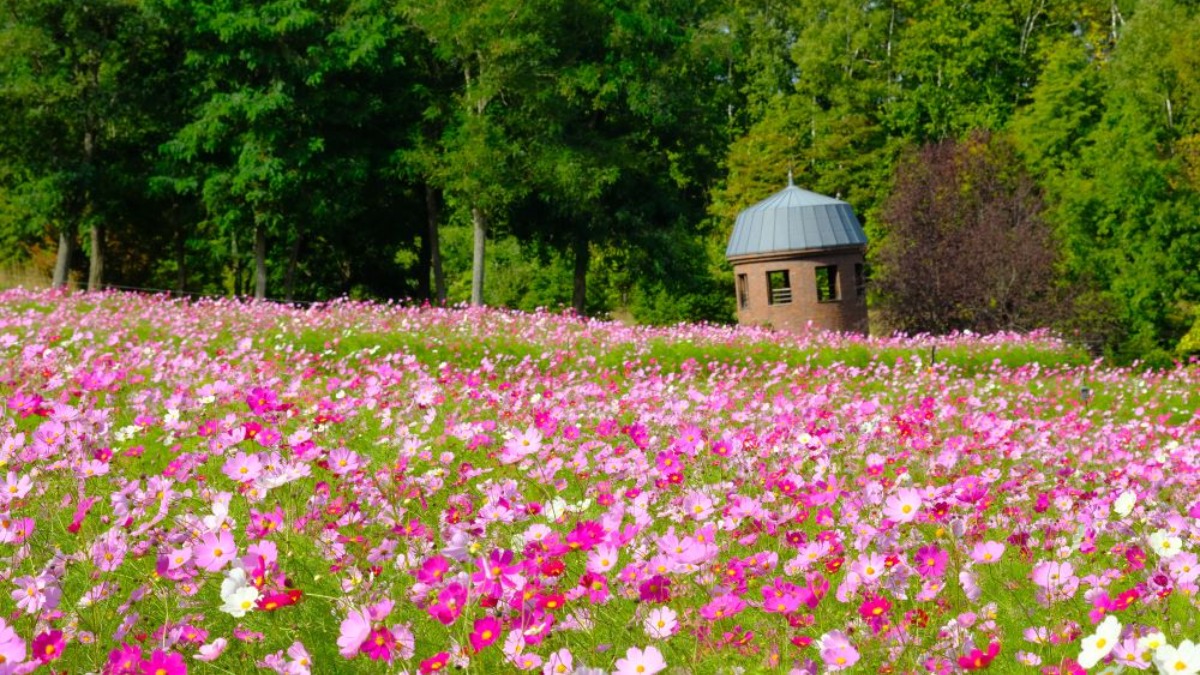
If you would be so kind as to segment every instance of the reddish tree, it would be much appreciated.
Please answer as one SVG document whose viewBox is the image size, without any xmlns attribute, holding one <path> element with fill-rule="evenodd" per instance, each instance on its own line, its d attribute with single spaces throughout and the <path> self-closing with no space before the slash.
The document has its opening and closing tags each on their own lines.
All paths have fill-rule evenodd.
<svg viewBox="0 0 1200 675">
<path fill-rule="evenodd" d="M 1010 144 L 1002 138 L 978 132 L 964 141 L 949 140 L 925 146 L 899 162 L 893 190 L 883 205 L 881 217 L 887 235 L 877 250 L 875 284 L 884 321 L 890 328 L 911 333 L 940 333 L 968 329 L 984 333 L 1004 329 L 1028 329 L 1051 324 L 1054 304 L 1051 300 L 1056 252 L 1051 230 L 1042 217 L 1043 200 Z"/>
</svg>

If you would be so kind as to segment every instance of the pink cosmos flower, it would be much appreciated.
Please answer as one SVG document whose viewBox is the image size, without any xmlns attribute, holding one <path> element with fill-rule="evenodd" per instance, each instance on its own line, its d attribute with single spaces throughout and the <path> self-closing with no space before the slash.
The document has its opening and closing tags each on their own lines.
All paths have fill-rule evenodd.
<svg viewBox="0 0 1200 675">
<path fill-rule="evenodd" d="M 543 670 L 543 675 L 565 675 L 574 672 L 574 665 L 573 656 L 569 649 L 563 648 L 547 657 Z"/>
<path fill-rule="evenodd" d="M 1077 586 L 1078 580 L 1074 573 L 1074 568 L 1070 562 L 1062 561 L 1044 561 L 1034 566 L 1031 574 L 1032 580 L 1035 584 L 1045 589 L 1050 590 L 1061 588 L 1073 581 Z"/>
<path fill-rule="evenodd" d="M 876 553 L 867 553 L 856 560 L 851 566 L 851 571 L 855 573 L 864 582 L 871 583 L 880 578 L 887 570 L 887 560 L 883 555 Z"/>
<path fill-rule="evenodd" d="M 340 623 L 340 633 L 337 643 L 341 655 L 345 658 L 353 658 L 371 633 L 371 620 L 365 611 L 356 609 L 351 611 L 346 619 Z"/>
<path fill-rule="evenodd" d="M 818 641 L 818 650 L 822 660 L 830 671 L 838 671 L 847 669 L 855 665 L 860 657 L 859 653 L 842 631 L 833 631 L 822 636 Z"/>
<path fill-rule="evenodd" d="M 647 646 L 644 651 L 632 646 L 628 649 L 624 658 L 617 660 L 614 675 L 653 675 L 665 669 L 667 665 L 660 651 L 655 646 Z"/>
<path fill-rule="evenodd" d="M 664 640 L 672 636 L 678 628 L 677 613 L 668 607 L 664 606 L 655 608 L 648 613 L 642 625 L 651 639 Z"/>
<path fill-rule="evenodd" d="M 192 558 L 192 546 L 185 544 L 178 549 L 172 551 L 167 554 L 168 569 L 173 570 L 181 568 L 184 565 Z"/>
<path fill-rule="evenodd" d="M 27 476 L 18 476 L 14 471 L 9 471 L 3 485 L 0 485 L 0 501 L 5 503 L 16 499 L 20 499 L 24 497 L 29 493 L 33 486 L 32 480 Z"/>
<path fill-rule="evenodd" d="M 330 452 L 329 461 L 329 468 L 336 475 L 345 475 L 358 470 L 364 465 L 362 458 L 357 454 L 350 450 L 345 448 L 339 448 Z"/>
<path fill-rule="evenodd" d="M 670 586 L 671 588 L 671 582 L 669 578 L 659 575 L 655 575 L 650 578 L 639 585 L 639 596 L 643 602 L 648 602 L 665 603 L 670 601 L 671 597 Z"/>
<path fill-rule="evenodd" d="M 505 444 L 501 451 L 499 459 L 502 464 L 510 464 L 520 461 L 526 457 L 536 453 L 541 449 L 543 436 L 541 431 L 534 427 L 530 427 L 523 432 L 515 436 Z"/>
<path fill-rule="evenodd" d="M 78 502 L 74 513 L 72 521 L 67 527 L 68 531 L 74 534 L 78 533 L 89 511 L 98 500 L 96 497 L 85 497 Z"/>
<path fill-rule="evenodd" d="M 0 666 L 14 666 L 24 662 L 26 655 L 26 644 L 4 620 L 0 617 Z"/>
<path fill-rule="evenodd" d="M 204 661 L 213 661 L 221 655 L 227 646 L 228 642 L 225 637 L 218 637 L 210 643 L 202 645 L 198 648 L 198 653 L 194 656 L 197 660 Z"/>
<path fill-rule="evenodd" d="M 761 590 L 763 597 L 763 611 L 769 613 L 789 614 L 797 610 L 801 604 L 801 598 L 795 585 L 777 578 L 772 585 L 764 586 Z"/>
<path fill-rule="evenodd" d="M 35 614 L 44 609 L 54 610 L 62 594 L 56 585 L 52 584 L 52 580 L 43 575 L 36 577 L 21 577 L 14 580 L 17 589 L 11 592 L 11 596 L 16 603 L 16 607 L 28 614 Z"/>
<path fill-rule="evenodd" d="M 312 663 L 312 658 L 303 643 L 299 641 L 294 641 L 287 651 L 288 656 L 292 659 L 289 675 L 300 675 L 310 670 Z"/>
<path fill-rule="evenodd" d="M 215 533 L 209 532 L 203 535 L 200 543 L 194 546 L 193 552 L 197 566 L 208 572 L 218 572 L 236 557 L 237 549 L 233 536 L 229 531 L 221 529 Z"/>
<path fill-rule="evenodd" d="M 590 602 L 597 604 L 605 604 L 610 596 L 608 585 L 607 578 L 603 576 L 587 572 L 581 578 L 579 583 Z"/>
<path fill-rule="evenodd" d="M 617 563 L 619 556 L 618 550 L 614 547 L 606 545 L 600 545 L 594 549 L 588 554 L 587 563 L 587 570 L 595 574 L 604 574 L 611 570 Z"/>
<path fill-rule="evenodd" d="M 249 483 L 254 481 L 263 471 L 262 463 L 255 453 L 248 454 L 240 451 L 233 456 L 227 459 L 222 468 L 222 472 L 232 480 L 242 483 Z"/>
<path fill-rule="evenodd" d="M 882 618 L 886 617 L 891 608 L 891 603 L 885 598 L 881 596 L 871 596 L 860 605 L 859 612 L 863 619 L 868 620 Z"/>
<path fill-rule="evenodd" d="M 490 552 L 487 558 L 481 557 L 475 560 L 478 571 L 472 574 L 471 580 L 476 586 L 481 595 L 498 595 L 502 589 L 503 585 L 510 582 L 512 577 L 520 573 L 520 566 L 512 564 L 514 556 L 512 551 L 505 549 L 498 549 Z"/>
<path fill-rule="evenodd" d="M 737 596 L 732 594 L 725 594 L 715 598 L 700 608 L 700 615 L 707 620 L 714 621 L 734 616 L 746 608 L 747 603 Z"/>
<path fill-rule="evenodd" d="M 95 541 L 92 550 L 92 561 L 100 571 L 110 572 L 118 568 L 124 560 L 127 549 L 125 535 L 119 530 L 111 530 Z"/>
<path fill-rule="evenodd" d="M 958 658 L 958 665 L 965 670 L 976 670 L 986 668 L 996 657 L 1000 650 L 1000 643 L 991 641 L 986 652 L 976 648 Z"/>
<path fill-rule="evenodd" d="M 900 523 L 907 523 L 914 520 L 922 505 L 921 493 L 913 488 L 902 488 L 886 499 L 883 513 L 888 519 Z"/>
<path fill-rule="evenodd" d="M 973 547 L 971 555 L 972 559 L 977 563 L 984 564 L 989 564 L 998 562 L 1004 551 L 1005 547 L 1003 543 L 992 541 L 979 542 Z"/>
</svg>

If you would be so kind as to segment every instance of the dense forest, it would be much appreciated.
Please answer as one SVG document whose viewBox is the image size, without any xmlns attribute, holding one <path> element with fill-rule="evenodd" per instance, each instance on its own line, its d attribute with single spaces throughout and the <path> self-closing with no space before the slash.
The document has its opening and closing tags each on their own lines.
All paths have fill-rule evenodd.
<svg viewBox="0 0 1200 675">
<path fill-rule="evenodd" d="M 783 187 L 790 169 L 801 186 L 851 202 L 870 236 L 871 303 L 890 328 L 912 331 L 1054 327 L 1112 357 L 1162 361 L 1200 350 L 1200 124 L 1200 8 L 1181 0 L 0 0 L 0 265 L 34 266 L 62 283 L 302 300 L 349 296 L 495 304 L 524 308 L 570 306 L 590 314 L 616 313 L 649 322 L 733 319 L 732 279 L 722 254 L 737 212 Z"/>
</svg>

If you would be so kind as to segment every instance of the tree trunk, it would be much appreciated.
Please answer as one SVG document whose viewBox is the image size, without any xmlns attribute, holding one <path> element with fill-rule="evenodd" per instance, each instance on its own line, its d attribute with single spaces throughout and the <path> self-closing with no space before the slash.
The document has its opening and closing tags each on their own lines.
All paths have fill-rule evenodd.
<svg viewBox="0 0 1200 675">
<path fill-rule="evenodd" d="M 487 226 L 486 217 L 481 209 L 473 206 L 472 213 L 474 235 L 471 304 L 477 306 L 483 306 L 484 269 Z"/>
<path fill-rule="evenodd" d="M 265 259 L 266 255 L 266 238 L 265 229 L 260 225 L 255 227 L 255 243 L 254 247 L 255 263 L 255 283 L 254 298 L 257 300 L 264 300 L 267 280 Z"/>
<path fill-rule="evenodd" d="M 177 271 L 175 289 L 176 294 L 182 295 L 185 291 L 187 283 L 186 252 L 186 245 L 187 235 L 186 228 L 180 224 L 177 212 L 177 207 L 172 207 L 169 213 L 169 217 L 175 229 L 175 252 Z"/>
<path fill-rule="evenodd" d="M 103 276 L 104 254 L 103 246 L 104 240 L 103 224 L 98 221 L 93 221 L 90 228 L 90 258 L 87 291 L 92 292 L 101 290 Z M 83 145 L 85 164 L 90 167 L 94 156 L 95 137 L 90 128 L 84 132 Z M 90 187 L 86 187 L 84 193 L 83 214 L 91 215 L 91 194 Z"/>
<path fill-rule="evenodd" d="M 445 303 L 446 297 L 446 282 L 440 252 L 440 240 L 438 223 L 440 212 L 438 191 L 432 185 L 426 184 L 426 200 L 428 224 L 429 262 L 433 277 L 433 294 L 434 304 L 441 305 Z"/>
<path fill-rule="evenodd" d="M 230 232 L 231 245 L 232 271 L 232 294 L 235 298 L 240 294 L 241 284 L 240 280 L 241 274 L 241 262 L 239 254 L 238 241 L 236 230 Z"/>
<path fill-rule="evenodd" d="M 427 234 L 419 236 L 419 248 L 415 270 L 417 284 L 414 296 L 433 305 L 431 285 L 431 243 Z"/>
<path fill-rule="evenodd" d="M 294 295 L 295 280 L 298 266 L 298 262 L 303 242 L 303 231 L 297 231 L 293 244 L 289 253 L 288 265 L 285 278 L 285 300 L 290 303 L 293 299 Z"/>
<path fill-rule="evenodd" d="M 92 292 L 102 290 L 102 284 L 104 261 L 104 229 L 102 224 L 98 222 L 93 222 L 90 228 L 90 255 L 87 291 Z"/>
<path fill-rule="evenodd" d="M 74 250 L 74 238 L 73 233 L 69 232 L 67 227 L 63 226 L 60 230 L 58 249 L 52 284 L 56 288 L 64 287 L 68 284 L 71 261 Z"/>
<path fill-rule="evenodd" d="M 584 316 L 586 308 L 586 286 L 587 274 L 590 262 L 590 248 L 588 239 L 586 234 L 582 232 L 577 232 L 574 242 L 574 257 L 575 255 L 573 294 L 572 305 L 577 315 Z"/>
</svg>

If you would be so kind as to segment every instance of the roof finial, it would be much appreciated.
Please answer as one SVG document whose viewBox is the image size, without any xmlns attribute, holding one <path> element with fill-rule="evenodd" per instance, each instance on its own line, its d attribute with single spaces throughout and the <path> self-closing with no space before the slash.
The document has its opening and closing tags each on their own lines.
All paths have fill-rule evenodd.
<svg viewBox="0 0 1200 675">
<path fill-rule="evenodd" d="M 792 166 L 789 166 L 788 171 L 788 187 L 794 187 Z"/>
</svg>

